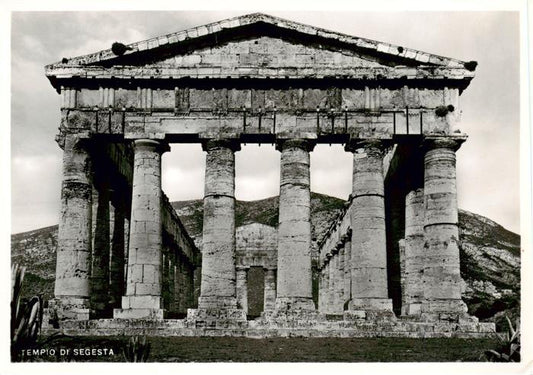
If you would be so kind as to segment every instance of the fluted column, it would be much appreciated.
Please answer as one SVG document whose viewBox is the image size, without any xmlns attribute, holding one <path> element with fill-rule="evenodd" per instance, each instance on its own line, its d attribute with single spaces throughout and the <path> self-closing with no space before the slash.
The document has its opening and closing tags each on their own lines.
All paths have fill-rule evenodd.
<svg viewBox="0 0 533 375">
<path fill-rule="evenodd" d="M 278 264 L 276 310 L 315 310 L 312 295 L 311 255 L 310 251 L 311 243 L 310 204 L 310 157 L 309 153 L 315 145 L 308 140 L 285 140 L 278 143 L 277 147 L 281 152 L 281 165 L 279 211 L 278 244 Z"/>
<path fill-rule="evenodd" d="M 143 139 L 134 141 L 134 158 L 132 196 L 126 295 L 122 299 L 122 309 L 115 309 L 114 316 L 120 318 L 163 318 L 162 285 L 162 226 L 161 203 L 162 196 L 161 183 L 161 154 L 169 149 L 166 143 L 155 140 Z"/>
<path fill-rule="evenodd" d="M 324 310 L 324 300 L 325 296 L 324 292 L 325 284 L 325 270 L 323 262 L 321 266 L 319 269 L 319 274 L 318 295 L 318 308 L 319 312 L 323 312 Z"/>
<path fill-rule="evenodd" d="M 332 305 L 332 313 L 342 313 L 342 301 L 344 281 L 341 275 L 341 248 L 340 243 L 337 243 L 334 255 L 332 259 L 332 276 L 334 281 L 332 293 L 333 302 Z"/>
<path fill-rule="evenodd" d="M 207 152 L 206 161 L 204 207 L 201 292 L 199 299 L 199 309 L 237 309 L 236 288 L 235 249 L 236 242 L 235 235 L 235 159 L 234 152 L 240 150 L 240 145 L 237 141 L 225 140 L 209 140 L 202 145 Z"/>
<path fill-rule="evenodd" d="M 264 311 L 271 311 L 275 309 L 276 295 L 276 270 L 272 268 L 265 268 L 264 271 Z"/>
<path fill-rule="evenodd" d="M 425 260 L 424 237 L 424 190 L 421 188 L 410 191 L 406 196 L 405 203 L 405 238 L 403 242 L 403 250 L 401 253 L 403 267 L 401 277 L 402 281 L 402 315 L 416 315 L 420 314 L 420 304 L 423 297 L 424 269 Z"/>
<path fill-rule="evenodd" d="M 173 283 L 174 283 L 173 290 L 174 308 L 176 312 L 181 313 L 185 311 L 186 310 L 182 303 L 181 299 L 180 288 L 181 288 L 180 281 L 180 268 L 179 266 L 180 262 L 179 258 L 176 258 L 175 262 L 173 265 L 173 276 L 174 274 Z"/>
<path fill-rule="evenodd" d="M 161 283 L 161 293 L 163 301 L 163 307 L 166 311 L 170 311 L 171 294 L 170 296 L 170 283 L 169 285 L 170 279 L 169 275 L 170 273 L 170 269 L 169 254 L 168 249 L 163 249 L 162 260 Z"/>
<path fill-rule="evenodd" d="M 238 308 L 243 309 L 247 314 L 248 310 L 248 291 L 247 278 L 249 267 L 236 267 L 236 282 L 237 304 Z"/>
<path fill-rule="evenodd" d="M 91 289 L 91 294 L 90 298 L 91 304 L 91 315 L 96 318 L 105 316 L 109 307 L 109 272 L 110 250 L 110 193 L 109 188 L 106 183 L 101 183 L 100 189 L 97 191 L 94 211 L 96 210 L 94 230 L 94 246 L 92 256 Z"/>
<path fill-rule="evenodd" d="M 425 149 L 424 166 L 424 206 L 425 210 L 424 227 L 425 244 L 424 275 L 424 301 L 422 305 L 422 313 L 427 315 L 440 317 L 441 314 L 466 314 L 467 308 L 461 298 L 461 278 L 460 273 L 458 215 L 456 181 L 456 151 L 465 140 L 466 136 L 457 136 L 453 137 L 427 137 L 424 142 Z"/>
<path fill-rule="evenodd" d="M 384 144 L 379 140 L 369 140 L 365 141 L 350 142 L 346 147 L 347 151 L 354 152 L 351 220 L 352 236 L 352 299 L 349 310 L 383 310 L 392 311 L 392 301 L 388 298 L 387 277 L 385 208 L 384 195 L 383 157 Z"/>
<path fill-rule="evenodd" d="M 175 274 L 175 268 L 174 266 L 176 261 L 175 259 L 175 255 L 172 249 L 169 255 L 168 277 L 169 299 L 169 310 L 174 313 L 178 311 L 177 310 L 175 295 L 175 284 L 176 286 L 175 279 L 176 275 Z"/>
<path fill-rule="evenodd" d="M 345 266 L 345 254 L 346 252 L 344 246 L 344 242 L 342 242 L 342 246 L 340 249 L 338 254 L 339 258 L 339 272 L 338 276 L 339 280 L 338 297 L 338 311 L 341 312 L 344 310 L 344 304 L 345 300 L 344 298 L 345 292 L 344 287 L 345 289 L 345 270 L 344 272 Z"/>
<path fill-rule="evenodd" d="M 90 156 L 83 141 L 75 135 L 66 135 L 65 140 L 63 158 L 63 177 L 61 195 L 62 206 L 59 226 L 54 294 L 56 298 L 50 302 L 50 307 L 56 311 L 59 319 L 76 319 L 80 320 L 89 318 L 90 264 L 91 260 L 92 196 L 92 189 Z"/>
<path fill-rule="evenodd" d="M 344 311 L 346 303 L 351 300 L 351 271 L 352 267 L 351 258 L 351 229 L 344 238 L 345 247 L 344 256 L 345 256 L 344 263 L 344 290 L 343 307 Z"/>
<path fill-rule="evenodd" d="M 326 256 L 328 260 L 327 265 L 326 271 L 327 275 L 327 289 L 326 306 L 325 311 L 328 313 L 332 312 L 333 306 L 333 292 L 334 288 L 333 265 L 333 256 L 331 253 L 327 253 Z"/>
<path fill-rule="evenodd" d="M 125 215 L 123 205 L 119 203 L 115 203 L 114 207 L 113 224 L 113 228 L 111 244 L 110 277 L 109 294 L 111 307 L 116 308 L 120 306 L 121 297 L 124 293 L 124 284 L 125 246 Z"/>
</svg>

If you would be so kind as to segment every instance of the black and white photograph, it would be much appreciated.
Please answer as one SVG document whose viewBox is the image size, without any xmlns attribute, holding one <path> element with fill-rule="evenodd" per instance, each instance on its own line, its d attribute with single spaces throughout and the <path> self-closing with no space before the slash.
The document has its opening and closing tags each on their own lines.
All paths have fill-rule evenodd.
<svg viewBox="0 0 533 375">
<path fill-rule="evenodd" d="M 8 83 L 3 85 L 4 127 L 2 167 L 5 225 L 2 240 L 6 306 L 3 367 L 15 375 L 39 362 L 59 371 L 89 371 L 77 362 L 97 362 L 116 372 L 124 362 L 173 363 L 181 372 L 185 363 L 210 364 L 210 370 L 235 361 L 265 372 L 272 363 L 340 365 L 349 372 L 382 362 L 401 362 L 398 373 L 415 371 L 402 365 L 424 363 L 436 373 L 532 373 L 530 340 L 531 288 L 531 144 L 527 28 L 527 1 L 511 1 L 507 7 L 482 8 L 479 1 L 463 7 L 449 0 L 434 8 L 416 8 L 410 3 L 378 7 L 264 7 L 248 4 L 194 9 L 129 8 L 77 7 L 61 2 L 49 8 L 8 6 L 2 14 L 7 45 L 4 66 Z"/>
</svg>

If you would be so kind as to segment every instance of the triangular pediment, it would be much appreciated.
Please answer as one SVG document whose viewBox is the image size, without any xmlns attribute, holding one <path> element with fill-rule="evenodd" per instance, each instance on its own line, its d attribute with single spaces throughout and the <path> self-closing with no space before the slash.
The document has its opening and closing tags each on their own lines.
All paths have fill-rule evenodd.
<svg viewBox="0 0 533 375">
<path fill-rule="evenodd" d="M 179 54 L 151 62 L 147 65 L 178 68 L 207 67 L 218 68 L 229 73 L 237 67 L 242 68 L 295 68 L 324 69 L 332 66 L 350 68 L 360 68 L 381 67 L 385 66 L 375 58 L 363 55 L 352 50 L 318 48 L 314 45 L 298 44 L 294 42 L 268 36 L 261 36 L 240 40 L 236 40 L 211 47 L 200 48 L 185 54 Z"/>
<path fill-rule="evenodd" d="M 153 65 L 159 62 L 167 63 L 175 57 L 193 55 L 199 52 L 209 55 L 209 50 L 226 48 L 228 53 L 238 53 L 230 46 L 241 45 L 244 49 L 251 40 L 260 44 L 254 51 L 261 53 L 264 38 L 281 41 L 276 45 L 283 48 L 272 52 L 282 60 L 284 53 L 283 46 L 293 50 L 292 46 L 299 46 L 307 51 L 329 51 L 328 58 L 344 61 L 355 58 L 359 64 L 394 66 L 415 66 L 424 65 L 455 68 L 464 68 L 464 62 L 382 42 L 347 35 L 259 13 L 255 13 L 221 21 L 131 44 L 122 49 L 112 48 L 88 55 L 64 59 L 60 64 L 70 66 L 134 66 Z"/>
</svg>

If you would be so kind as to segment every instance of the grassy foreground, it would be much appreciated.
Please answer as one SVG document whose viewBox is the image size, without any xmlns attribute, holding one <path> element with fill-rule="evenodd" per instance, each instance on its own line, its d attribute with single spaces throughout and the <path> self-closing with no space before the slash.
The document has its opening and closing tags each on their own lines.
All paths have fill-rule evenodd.
<svg viewBox="0 0 533 375">
<path fill-rule="evenodd" d="M 496 340 L 491 339 L 468 339 L 446 338 L 430 339 L 389 338 L 273 338 L 261 339 L 218 337 L 150 337 L 146 340 L 152 345 L 148 362 L 435 362 L 480 361 L 480 356 L 485 350 L 495 347 Z M 76 361 L 123 362 L 122 346 L 128 339 L 123 337 L 63 337 L 47 347 L 49 351 L 29 356 L 25 360 L 34 361 Z M 69 354 L 64 353 L 68 347 Z"/>
</svg>

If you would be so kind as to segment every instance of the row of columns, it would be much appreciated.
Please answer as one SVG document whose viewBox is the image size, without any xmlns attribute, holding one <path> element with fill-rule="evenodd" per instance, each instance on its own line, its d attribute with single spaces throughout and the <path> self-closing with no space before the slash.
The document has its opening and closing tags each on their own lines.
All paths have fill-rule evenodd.
<svg viewBox="0 0 533 375">
<path fill-rule="evenodd" d="M 351 273 L 352 296 L 349 307 L 350 310 L 383 310 L 392 311 L 392 301 L 388 298 L 385 207 L 383 161 L 384 148 L 389 145 L 384 141 L 378 140 L 355 141 L 346 145 L 346 150 L 354 153 L 353 166 L 351 225 L 352 231 Z"/>
<path fill-rule="evenodd" d="M 52 307 L 57 306 L 55 310 L 63 313 L 62 318 L 84 319 L 110 316 L 113 308 L 121 306 L 121 298 L 124 294 L 124 269 L 129 238 L 129 223 L 126 205 L 122 196 L 111 189 L 105 174 L 94 174 L 86 141 L 73 136 L 66 136 L 64 148 L 61 221 L 59 226 L 55 290 L 56 299 L 50 301 Z"/>
<path fill-rule="evenodd" d="M 369 140 L 348 143 L 346 150 L 354 153 L 352 202 L 350 267 L 332 266 L 327 280 L 343 292 L 332 299 L 343 300 L 346 286 L 346 268 L 350 268 L 350 310 L 371 309 L 392 310 L 392 304 L 387 291 L 387 276 L 383 164 L 384 141 Z M 164 142 L 146 139 L 134 141 L 134 166 L 126 290 L 122 300 L 122 309 L 115 310 L 115 317 L 163 317 L 162 284 L 163 268 L 161 206 L 161 154 L 169 148 Z M 315 143 L 305 139 L 278 141 L 281 158 L 277 283 L 275 309 L 279 311 L 315 309 L 312 297 L 309 154 Z M 235 140 L 210 140 L 202 143 L 207 154 L 206 164 L 202 264 L 202 279 L 198 309 L 237 309 L 235 250 L 235 153 L 241 145 Z M 428 308 L 457 309 L 461 294 L 456 282 L 459 276 L 457 213 L 455 182 L 455 143 L 438 138 L 435 142 L 425 142 L 429 147 L 425 155 L 424 206 L 425 211 L 424 234 L 428 263 L 424 265 L 424 280 L 436 288 L 424 286 L 424 299 L 431 302 Z M 91 182 L 87 176 L 89 157 L 74 137 L 67 137 L 64 158 L 63 211 L 59 234 L 56 295 L 60 300 L 83 310 L 89 295 L 90 224 L 91 208 Z"/>
<path fill-rule="evenodd" d="M 465 137 L 426 137 L 423 144 L 424 160 L 424 187 L 415 187 L 406 195 L 405 222 L 405 237 L 400 244 L 402 263 L 402 314 L 441 318 L 445 315 L 465 316 L 467 309 L 461 298 L 461 284 L 458 239 L 458 220 L 455 154 Z M 340 255 L 341 243 L 327 255 L 321 270 L 321 285 L 320 296 L 324 299 L 320 306 L 324 312 L 339 313 L 343 311 L 342 296 L 346 299 L 347 282 L 343 282 L 341 275 L 349 268 L 350 294 L 348 310 L 373 310 L 392 311 L 392 302 L 388 295 L 387 280 L 387 257 L 383 166 L 383 151 L 387 144 L 378 140 L 349 143 L 346 150 L 354 152 L 351 221 L 352 234 L 350 247 L 345 247 L 344 257 Z M 349 254 L 350 267 L 346 265 L 346 248 Z"/>
<path fill-rule="evenodd" d="M 348 233 L 342 236 L 335 247 L 331 251 L 327 253 L 320 271 L 319 298 L 319 311 L 328 313 L 337 314 L 341 313 L 345 310 L 347 310 L 348 304 L 351 300 L 351 288 L 352 282 L 351 277 L 352 273 L 351 252 L 351 229 Z"/>
<path fill-rule="evenodd" d="M 424 143 L 424 187 L 415 187 L 406 195 L 405 224 L 405 237 L 400 246 L 400 251 L 403 256 L 402 266 L 404 273 L 402 284 L 402 315 L 419 315 L 431 317 L 455 316 L 466 317 L 467 307 L 461 298 L 461 286 L 462 282 L 460 272 L 458 215 L 456 180 L 456 151 L 465 140 L 465 137 L 428 137 Z"/>
</svg>

